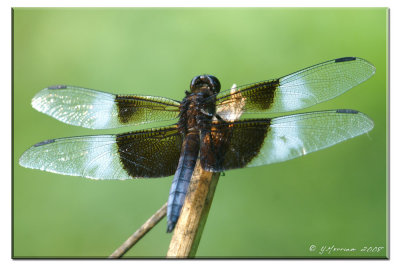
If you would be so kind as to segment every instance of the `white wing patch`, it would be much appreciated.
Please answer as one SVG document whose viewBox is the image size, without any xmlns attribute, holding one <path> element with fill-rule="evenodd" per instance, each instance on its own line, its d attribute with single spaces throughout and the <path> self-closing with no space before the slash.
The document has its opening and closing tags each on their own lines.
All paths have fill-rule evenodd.
<svg viewBox="0 0 400 267">
<path fill-rule="evenodd" d="M 299 151 L 305 152 L 305 148 L 303 142 L 300 138 L 301 137 L 296 121 L 292 121 L 289 125 L 271 125 L 269 131 L 267 135 L 267 139 L 260 150 L 260 154 L 251 161 L 248 166 L 256 166 L 278 162 L 284 161 L 296 157 Z"/>
<path fill-rule="evenodd" d="M 116 96 L 112 95 L 107 95 L 108 101 L 103 98 L 93 98 L 93 104 L 91 108 L 93 110 L 94 107 L 99 107 L 99 106 L 103 107 L 100 109 L 96 109 L 95 112 L 91 112 L 90 119 L 92 127 L 92 128 L 97 129 L 103 129 L 108 128 L 109 125 L 113 125 L 113 124 L 112 120 L 118 117 L 118 112 L 117 107 L 114 102 Z"/>
<path fill-rule="evenodd" d="M 351 58 L 351 60 L 336 59 L 321 63 L 285 76 L 279 79 L 279 86 L 275 92 L 274 101 L 268 112 L 278 112 L 291 111 L 305 108 L 331 99 L 340 95 L 371 77 L 375 72 L 375 68 L 372 64 L 361 58 Z"/>
<path fill-rule="evenodd" d="M 281 84 L 278 88 L 276 95 L 276 102 L 272 105 L 279 107 L 284 109 L 282 110 L 294 110 L 301 109 L 308 106 L 319 102 L 309 89 L 307 84 L 301 77 L 295 80 L 290 82 L 286 81 L 291 78 L 289 76 L 281 79 Z"/>
<path fill-rule="evenodd" d="M 245 105 L 246 99 L 241 93 L 235 94 L 236 91 L 237 93 L 237 85 L 233 84 L 230 92 L 233 96 L 229 99 L 223 102 L 222 103 L 222 104 L 217 107 L 217 111 L 216 113 L 221 116 L 221 118 L 227 121 L 233 122 L 234 121 L 239 120 L 239 119 L 243 113 L 243 109 Z M 216 120 L 216 118 L 213 119 Z"/>
<path fill-rule="evenodd" d="M 368 132 L 374 128 L 373 121 L 364 114 L 353 110 L 332 110 L 330 111 L 324 111 L 305 113 L 279 117 L 272 119 L 263 144 L 258 154 L 247 166 L 252 167 L 267 164 L 285 161 L 313 152 L 323 149 L 352 138 Z"/>
<path fill-rule="evenodd" d="M 120 161 L 117 146 L 114 135 L 102 135 L 100 136 L 89 136 L 49 140 L 35 145 L 23 153 L 19 161 L 20 165 L 24 167 L 46 171 L 61 174 L 75 176 L 80 176 L 88 178 L 105 180 L 112 179 L 117 179 L 121 180 L 135 178 L 129 176 L 123 167 Z"/>
<path fill-rule="evenodd" d="M 118 113 L 115 103 L 115 95 L 89 89 L 74 87 L 61 87 L 56 89 L 50 88 L 43 89 L 43 90 L 36 94 L 32 101 L 32 107 L 39 111 L 55 118 L 65 123 L 78 126 L 95 129 L 101 129 L 120 126 L 116 120 Z"/>
</svg>

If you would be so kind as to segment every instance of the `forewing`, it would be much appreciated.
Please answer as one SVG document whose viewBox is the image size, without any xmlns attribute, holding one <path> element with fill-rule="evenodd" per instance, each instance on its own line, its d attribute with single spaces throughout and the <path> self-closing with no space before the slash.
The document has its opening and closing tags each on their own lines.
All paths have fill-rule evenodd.
<svg viewBox="0 0 400 267">
<path fill-rule="evenodd" d="M 327 111 L 313 112 L 260 120 L 245 120 L 232 123 L 223 123 L 215 122 L 211 132 L 207 134 L 202 142 L 201 157 L 203 168 L 210 171 L 218 172 L 231 169 L 256 166 L 284 161 L 314 152 L 368 132 L 373 128 L 373 121 L 362 113 L 352 110 L 333 110 Z"/>
<path fill-rule="evenodd" d="M 237 87 L 235 94 L 228 91 L 223 92 L 217 96 L 217 111 L 222 118 L 228 118 L 230 113 L 224 111 L 224 106 L 236 102 L 241 98 L 244 103 L 243 111 L 251 113 L 269 113 L 286 112 L 305 108 L 331 99 L 343 93 L 371 77 L 375 72 L 375 67 L 370 63 L 363 59 L 354 57 L 349 57 L 332 60 L 309 67 L 278 79 L 256 83 L 245 86 Z"/>
<path fill-rule="evenodd" d="M 94 129 L 101 129 L 114 128 L 131 125 L 137 125 L 150 122 L 170 120 L 176 118 L 179 113 L 179 102 L 169 99 L 161 97 L 133 95 L 116 95 L 90 89 L 60 85 L 42 89 L 32 100 L 32 106 L 37 110 L 68 124 Z"/>
<path fill-rule="evenodd" d="M 176 170 L 180 154 L 182 139 L 175 126 L 173 127 L 153 129 L 126 133 L 117 135 L 105 135 L 74 137 L 48 140 L 37 144 L 24 152 L 19 161 L 20 165 L 29 168 L 67 175 L 80 176 L 95 179 L 126 179 L 146 177 L 160 177 L 173 175 Z"/>
</svg>

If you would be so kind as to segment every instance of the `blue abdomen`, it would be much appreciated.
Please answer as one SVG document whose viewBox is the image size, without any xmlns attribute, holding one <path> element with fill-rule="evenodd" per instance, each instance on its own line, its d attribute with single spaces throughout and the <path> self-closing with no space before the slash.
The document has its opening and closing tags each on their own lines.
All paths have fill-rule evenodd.
<svg viewBox="0 0 400 267">
<path fill-rule="evenodd" d="M 171 232 L 173 230 L 178 219 L 186 196 L 191 177 L 195 167 L 199 152 L 200 143 L 199 134 L 191 132 L 187 134 L 183 142 L 182 147 L 181 153 L 177 169 L 171 186 L 168 200 L 167 213 L 167 232 Z"/>
</svg>

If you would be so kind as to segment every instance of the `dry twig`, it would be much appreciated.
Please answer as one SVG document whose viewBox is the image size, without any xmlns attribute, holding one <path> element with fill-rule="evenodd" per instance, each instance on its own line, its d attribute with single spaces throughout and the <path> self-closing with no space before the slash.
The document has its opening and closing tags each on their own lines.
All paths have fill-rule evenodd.
<svg viewBox="0 0 400 267">
<path fill-rule="evenodd" d="M 166 215 L 167 206 L 166 202 L 162 207 L 147 220 L 138 230 L 134 233 L 118 248 L 108 257 L 110 258 L 119 258 L 121 257 L 136 243 L 148 232 Z"/>
<path fill-rule="evenodd" d="M 194 257 L 201 238 L 203 229 L 205 225 L 216 187 L 219 177 L 219 173 L 208 172 L 202 169 L 198 161 L 191 180 L 185 202 L 183 208 L 182 206 L 181 214 L 177 223 L 172 237 L 167 255 L 167 257 L 175 257 L 179 258 Z"/>
</svg>

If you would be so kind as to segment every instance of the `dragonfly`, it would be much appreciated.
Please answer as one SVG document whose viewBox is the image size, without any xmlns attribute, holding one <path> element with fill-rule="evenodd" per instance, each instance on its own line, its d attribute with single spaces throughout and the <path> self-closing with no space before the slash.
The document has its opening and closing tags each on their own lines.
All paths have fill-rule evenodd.
<svg viewBox="0 0 400 267">
<path fill-rule="evenodd" d="M 121 180 L 137 178 L 150 178 L 174 176 L 168 197 L 167 216 L 167 232 L 172 232 L 177 222 L 197 160 L 205 171 L 222 172 L 233 169 L 258 166 L 290 160 L 325 148 L 371 131 L 374 126 L 373 121 L 366 115 L 356 110 L 344 109 L 311 112 L 264 118 L 239 119 L 242 114 L 269 114 L 293 111 L 309 107 L 336 97 L 370 78 L 375 72 L 375 67 L 365 59 L 354 57 L 344 57 L 323 62 L 282 77 L 231 88 L 220 92 L 221 84 L 215 76 L 205 74 L 194 77 L 182 101 L 157 96 L 123 95 L 66 85 L 51 86 L 37 93 L 32 100 L 33 108 L 64 123 L 92 129 L 105 129 L 139 125 L 159 121 L 176 120 L 166 127 L 144 129 L 117 134 L 82 136 L 52 139 L 37 143 L 23 153 L 19 160 L 20 166 L 59 174 L 103 180 Z"/>
</svg>

